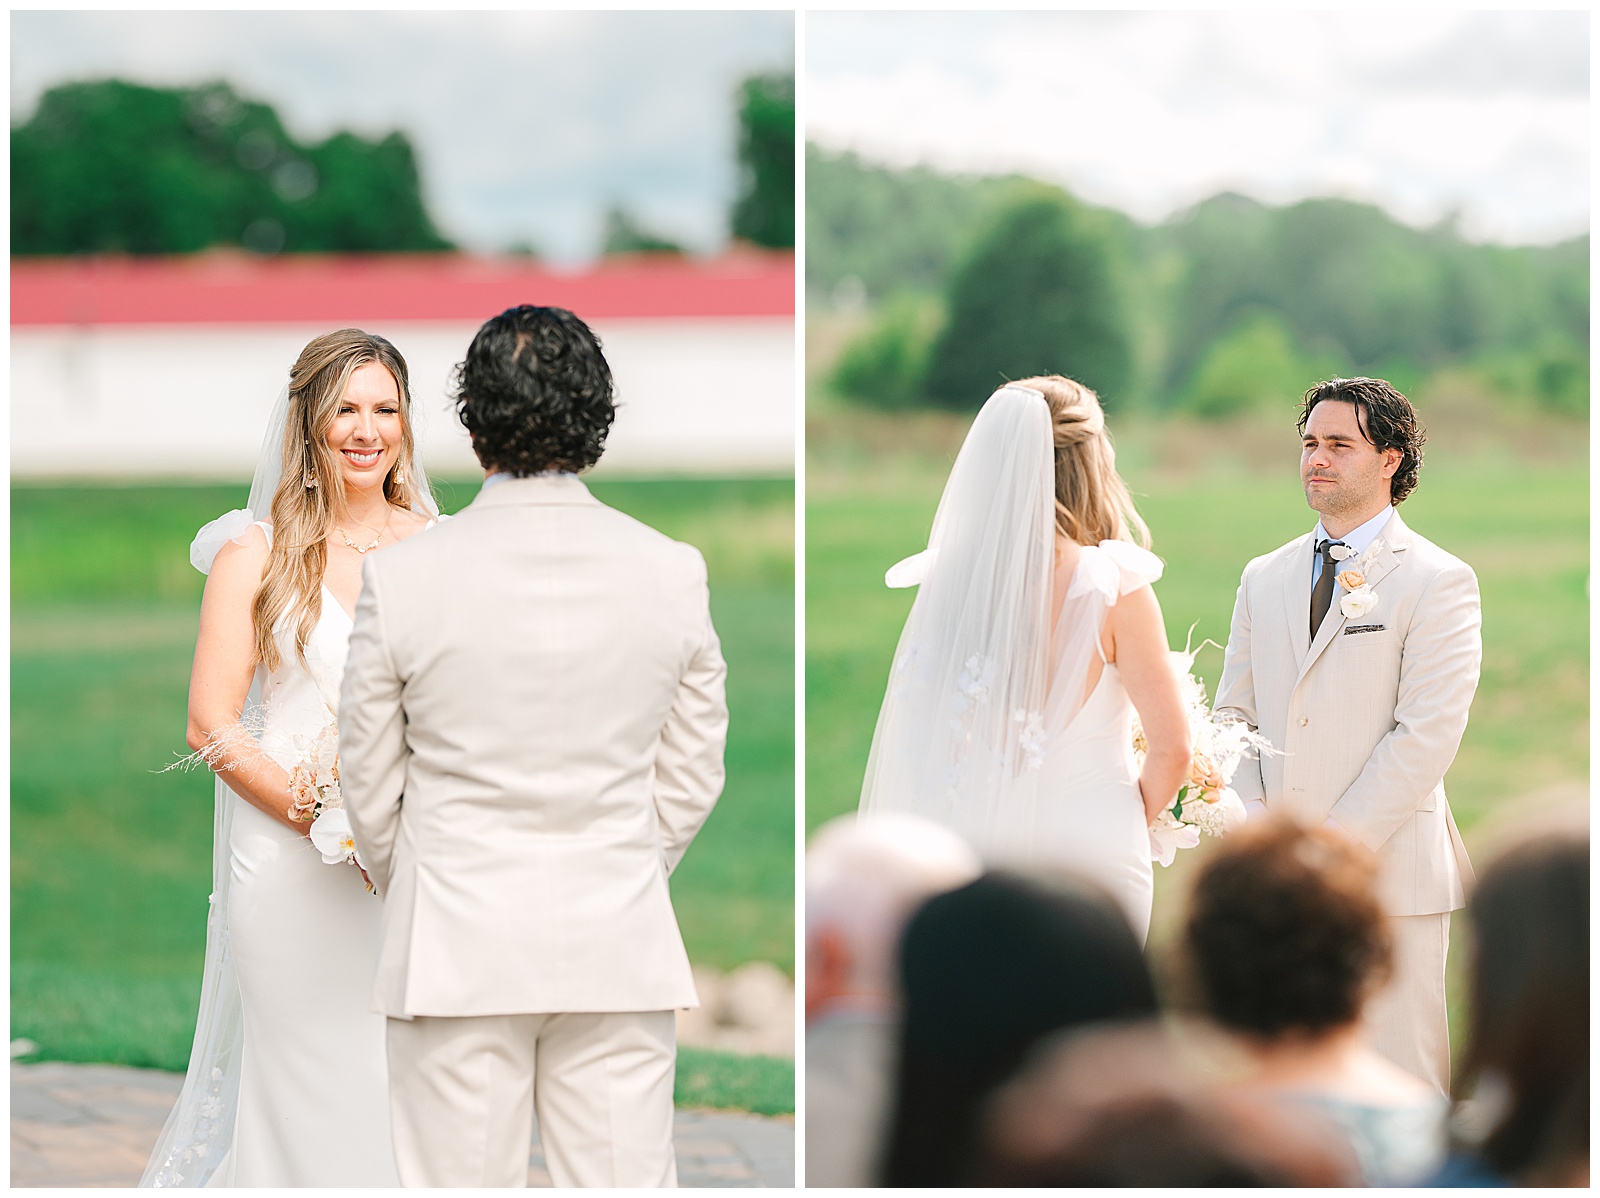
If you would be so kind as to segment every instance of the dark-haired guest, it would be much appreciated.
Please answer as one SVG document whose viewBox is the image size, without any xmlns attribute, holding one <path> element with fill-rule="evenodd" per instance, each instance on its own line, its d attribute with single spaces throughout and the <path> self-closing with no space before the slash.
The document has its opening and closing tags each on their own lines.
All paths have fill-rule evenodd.
<svg viewBox="0 0 1600 1198">
<path fill-rule="evenodd" d="M 1336 830 L 1273 819 L 1236 831 L 1203 868 L 1194 886 L 1184 943 L 1205 1010 L 1218 1025 L 1235 1034 L 1246 1051 L 1249 1069 L 1241 1093 L 1305 1104 L 1323 1113 L 1343 1130 L 1356 1153 L 1367 1185 L 1413 1185 L 1437 1169 L 1443 1157 L 1447 1100 L 1370 1048 L 1363 1026 L 1363 1007 L 1390 974 L 1391 948 L 1385 917 L 1374 890 L 1378 864 L 1372 853 Z"/>
<path fill-rule="evenodd" d="M 1590 863 L 1587 837 L 1563 833 L 1541 837 L 1508 851 L 1486 870 L 1469 905 L 1475 949 L 1472 967 L 1470 1032 L 1459 1089 L 1476 1093 L 1463 1112 L 1464 1133 L 1477 1142 L 1453 1158 L 1433 1183 L 1442 1186 L 1585 1186 L 1589 1185 L 1590 957 Z"/>
<path fill-rule="evenodd" d="M 890 1186 L 948 1186 L 971 1182 L 981 1105 L 994 1089 L 1014 1073 L 1032 1048 L 1051 1032 L 1099 1021 L 1131 1019 L 1155 1014 L 1154 989 L 1137 940 L 1124 915 L 1106 898 L 1052 879 L 992 872 L 961 888 L 929 900 L 910 921 L 900 947 L 900 981 L 904 1005 L 895 1099 L 881 1182 Z"/>
</svg>

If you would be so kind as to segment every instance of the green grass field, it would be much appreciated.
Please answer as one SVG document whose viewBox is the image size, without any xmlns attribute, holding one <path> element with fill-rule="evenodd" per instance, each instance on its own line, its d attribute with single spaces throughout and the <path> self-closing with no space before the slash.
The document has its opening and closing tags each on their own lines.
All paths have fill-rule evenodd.
<svg viewBox="0 0 1600 1198">
<path fill-rule="evenodd" d="M 12 489 L 12 1034 L 37 1041 L 42 1058 L 184 1068 L 198 995 L 211 853 L 211 775 L 155 772 L 182 752 L 188 677 L 203 579 L 187 562 L 187 544 L 201 523 L 245 501 L 245 487 L 152 486 L 116 487 L 17 486 Z M 776 480 L 595 481 L 597 497 L 703 550 L 710 573 L 713 615 L 729 665 L 730 736 L 724 797 L 671 882 L 690 957 L 719 969 L 762 958 L 793 971 L 794 684 L 793 483 Z M 679 1098 L 690 1105 L 731 1105 L 768 1111 L 792 1109 L 792 1064 L 688 1052 Z M 476 493 L 475 483 L 440 484 L 444 510 L 457 510 Z"/>
<path fill-rule="evenodd" d="M 1516 823 L 1519 803 L 1533 809 L 1542 795 L 1586 785 L 1588 775 L 1589 490 L 1583 425 L 1576 452 L 1550 454 L 1537 461 L 1478 451 L 1459 457 L 1443 446 L 1430 453 L 1419 488 L 1402 509 L 1409 526 L 1471 563 L 1479 576 L 1483 605 L 1484 665 L 1467 732 L 1446 786 L 1470 850 L 1480 850 L 1484 832 Z M 963 425 L 921 416 L 896 423 L 835 413 L 808 433 L 806 532 L 806 828 L 854 809 L 890 662 L 913 592 L 886 589 L 882 572 L 899 558 L 922 549 Z M 1292 428 L 1284 462 L 1216 453 L 1216 435 L 1185 448 L 1173 430 L 1132 430 L 1119 440 L 1119 460 L 1167 568 L 1157 588 L 1172 645 L 1182 646 L 1192 624 L 1195 641 L 1225 642 L 1239 574 L 1247 561 L 1310 529 L 1313 519 L 1298 486 Z M 1185 882 L 1206 850 L 1202 847 L 1159 876 L 1151 944 L 1158 962 L 1176 930 Z M 1211 692 L 1221 672 L 1222 652 L 1208 648 L 1195 663 Z M 1453 1029 L 1461 1030 L 1459 977 L 1452 982 Z M 1466 955 L 1457 946 L 1451 966 L 1457 974 Z"/>
</svg>

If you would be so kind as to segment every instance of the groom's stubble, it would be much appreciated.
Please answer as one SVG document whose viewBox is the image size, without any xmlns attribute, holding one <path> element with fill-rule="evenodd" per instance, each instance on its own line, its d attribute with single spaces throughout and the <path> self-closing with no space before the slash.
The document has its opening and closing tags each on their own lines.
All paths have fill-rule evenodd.
<svg viewBox="0 0 1600 1198">
<path fill-rule="evenodd" d="M 1341 536 L 1381 512 L 1390 502 L 1390 480 L 1399 466 L 1399 451 L 1378 449 L 1368 438 L 1360 422 L 1358 405 L 1340 400 L 1326 400 L 1313 407 L 1305 427 L 1301 465 L 1302 484 L 1308 506 L 1322 515 L 1324 528 L 1333 536 Z"/>
</svg>

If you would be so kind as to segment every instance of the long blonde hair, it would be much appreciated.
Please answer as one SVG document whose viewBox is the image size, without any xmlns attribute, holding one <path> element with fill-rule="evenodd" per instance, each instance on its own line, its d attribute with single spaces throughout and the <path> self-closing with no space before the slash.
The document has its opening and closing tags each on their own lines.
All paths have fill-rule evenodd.
<svg viewBox="0 0 1600 1198">
<path fill-rule="evenodd" d="M 1097 393 L 1075 381 L 1055 374 L 1018 380 L 1013 384 L 1042 392 L 1050 408 L 1053 429 L 1056 527 L 1065 537 L 1089 546 L 1103 540 L 1125 540 L 1150 548 L 1150 534 L 1116 468 L 1114 451 Z"/>
<path fill-rule="evenodd" d="M 354 369 L 374 361 L 387 368 L 399 389 L 402 438 L 399 458 L 383 482 L 383 495 L 393 506 L 410 507 L 415 496 L 414 446 L 408 373 L 403 357 L 386 338 L 355 329 L 343 329 L 316 337 L 305 346 L 291 370 L 281 478 L 271 503 L 272 545 L 252 607 L 255 659 L 274 672 L 282 662 L 273 631 L 287 612 L 296 613 L 295 654 L 305 662 L 305 646 L 321 614 L 322 583 L 327 561 L 327 531 L 333 520 L 346 514 L 346 495 L 337 455 L 327 445 L 327 432 L 335 418 Z"/>
</svg>

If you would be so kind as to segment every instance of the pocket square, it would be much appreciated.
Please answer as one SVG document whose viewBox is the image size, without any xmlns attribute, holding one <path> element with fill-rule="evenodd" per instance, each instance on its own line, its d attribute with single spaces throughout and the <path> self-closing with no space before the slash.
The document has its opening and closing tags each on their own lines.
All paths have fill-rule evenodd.
<svg viewBox="0 0 1600 1198">
<path fill-rule="evenodd" d="M 1381 631 L 1385 630 L 1385 625 L 1379 624 L 1370 624 L 1366 625 L 1353 625 L 1345 628 L 1343 634 L 1347 636 L 1362 633 Z"/>
</svg>

